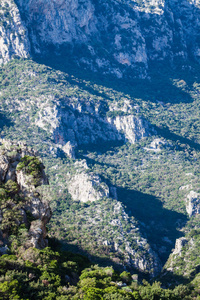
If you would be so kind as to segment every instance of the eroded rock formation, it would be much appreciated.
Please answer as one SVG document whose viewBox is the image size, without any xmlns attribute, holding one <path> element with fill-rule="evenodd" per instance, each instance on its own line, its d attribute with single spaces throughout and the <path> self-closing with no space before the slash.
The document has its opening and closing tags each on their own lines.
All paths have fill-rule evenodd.
<svg viewBox="0 0 200 300">
<path fill-rule="evenodd" d="M 74 0 L 69 1 L 65 0 L 60 1 L 48 0 L 17 0 L 23 18 L 30 33 L 29 37 L 31 41 L 34 53 L 44 55 L 50 51 L 55 54 L 64 53 L 66 57 L 71 56 L 77 62 L 88 67 L 94 71 L 101 70 L 105 73 L 113 74 L 119 78 L 126 76 L 139 76 L 141 79 L 147 76 L 151 62 L 165 61 L 173 65 L 181 62 L 183 66 L 188 58 L 192 58 L 198 61 L 200 54 L 200 43 L 198 37 L 199 27 L 200 1 L 155 0 L 147 1 L 101 1 L 86 0 L 82 1 Z"/>
<path fill-rule="evenodd" d="M 2 0 L 0 3 L 0 60 L 0 65 L 7 62 L 12 58 L 18 57 L 27 58 L 30 54 L 30 47 L 27 30 L 22 21 L 18 8 L 16 4 L 13 0 Z"/>
<path fill-rule="evenodd" d="M 51 210 L 48 201 L 43 199 L 38 191 L 38 186 L 49 183 L 44 172 L 44 167 L 41 161 L 36 155 L 37 153 L 31 148 L 22 143 L 14 143 L 4 140 L 0 140 L 0 184 L 1 214 L 0 235 L 3 244 L 7 242 L 8 237 L 12 233 L 16 234 L 21 225 L 25 224 L 29 229 L 28 234 L 23 246 L 26 248 L 30 247 L 43 248 L 47 245 L 46 234 L 47 236 L 46 225 L 51 217 Z"/>
</svg>

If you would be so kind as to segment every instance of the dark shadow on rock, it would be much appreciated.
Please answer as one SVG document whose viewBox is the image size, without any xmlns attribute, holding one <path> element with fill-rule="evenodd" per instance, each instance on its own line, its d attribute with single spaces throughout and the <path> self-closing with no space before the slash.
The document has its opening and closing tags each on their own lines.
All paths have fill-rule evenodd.
<svg viewBox="0 0 200 300">
<path fill-rule="evenodd" d="M 159 280 L 157 281 L 161 282 L 163 288 L 168 288 L 172 289 L 181 284 L 182 284 L 186 285 L 190 283 L 191 279 L 191 278 L 186 277 L 179 275 L 176 274 L 171 271 L 166 270 L 162 270 L 164 271 L 154 280 Z"/>
<path fill-rule="evenodd" d="M 186 92 L 173 85 L 172 79 L 180 78 L 180 72 L 177 73 L 166 64 L 154 63 L 153 72 L 150 72 L 151 79 L 135 79 L 125 78 L 119 79 L 112 75 L 104 75 L 99 72 L 95 73 L 89 70 L 85 70 L 75 65 L 69 63 L 65 58 L 55 57 L 48 56 L 50 57 L 43 59 L 36 57 L 33 59 L 40 64 L 44 64 L 56 70 L 62 71 L 68 75 L 66 78 L 71 84 L 77 85 L 81 88 L 95 95 L 104 98 L 105 101 L 112 100 L 105 92 L 100 92 L 92 87 L 93 83 L 105 87 L 130 96 L 133 100 L 134 98 L 152 102 L 177 103 L 188 103 L 193 102 L 192 97 Z M 182 76 L 187 77 L 185 71 Z M 92 84 L 90 85 L 85 81 L 88 81 Z M 187 76 L 191 79 L 191 74 Z M 162 72 L 164 68 L 166 72 Z M 187 84 L 187 80 L 185 77 L 186 82 Z"/>
<path fill-rule="evenodd" d="M 111 69 L 119 69 L 124 71 L 124 77 L 119 79 L 116 76 L 108 75 L 108 70 L 103 69 L 95 72 L 91 71 L 85 66 L 81 66 L 81 58 L 87 58 L 95 63 L 95 57 L 92 58 L 87 45 L 83 43 L 65 44 L 57 46 L 52 44 L 42 45 L 44 51 L 43 56 L 32 55 L 35 61 L 66 73 L 71 76 L 66 78 L 71 82 L 97 96 L 101 96 L 107 100 L 113 100 L 107 94 L 94 88 L 85 81 L 89 81 L 93 84 L 101 85 L 129 95 L 133 98 L 137 98 L 153 102 L 160 101 L 170 103 L 189 103 L 194 101 L 188 92 L 195 80 L 191 80 L 196 76 L 199 78 L 199 71 L 194 69 L 200 68 L 194 57 L 194 53 L 198 47 L 198 32 L 193 35 L 192 26 L 195 27 L 198 19 L 199 8 L 193 4 L 188 2 L 180 1 L 174 4 L 172 0 L 166 0 L 163 9 L 163 14 L 158 16 L 155 12 L 135 11 L 134 7 L 135 3 L 128 5 L 122 2 L 120 4 L 120 14 L 124 9 L 133 20 L 137 19 L 140 32 L 145 41 L 146 48 L 146 52 L 148 56 L 148 68 L 141 64 L 136 62 L 133 68 L 124 65 L 113 58 L 112 47 L 112 43 L 115 39 L 116 33 L 115 23 L 109 24 L 107 31 L 99 26 L 99 34 L 94 45 L 98 58 L 103 59 L 106 54 L 106 60 L 110 61 Z M 132 53 L 132 40 L 128 29 L 123 31 L 123 45 L 126 49 L 127 54 Z M 169 28 L 173 37 L 166 42 L 166 51 L 163 47 L 162 42 L 163 34 L 165 34 L 158 24 L 166 23 L 166 32 L 167 40 L 169 37 Z M 104 4 L 94 1 L 95 15 L 101 19 Z M 149 79 L 145 80 L 138 80 L 133 78 L 138 77 L 140 68 L 147 70 Z M 173 84 L 173 79 L 181 79 L 185 80 L 188 90 Z M 156 50 L 154 45 L 156 33 L 161 39 L 161 49 Z M 187 6 L 187 17 L 193 21 L 189 22 L 185 16 L 185 7 Z M 114 9 L 111 13 L 115 13 L 115 5 L 111 1 L 110 6 Z M 188 55 L 187 59 L 180 54 L 185 51 Z M 180 19 L 183 26 L 183 33 L 180 29 Z M 186 40 L 186 44 L 182 43 L 183 35 Z M 189 34 L 188 25 L 191 30 L 191 34 Z M 158 59 L 152 58 L 157 55 Z M 165 53 L 159 56 L 162 51 Z M 95 39 L 95 37 L 90 37 L 90 39 Z M 150 27 L 150 30 L 145 30 Z M 98 54 L 100 48 L 100 53 Z"/>
<path fill-rule="evenodd" d="M 111 141 L 106 141 L 108 142 L 102 141 L 98 141 L 98 142 L 94 144 L 80 145 L 76 154 L 78 158 L 87 159 L 88 161 L 89 162 L 93 164 L 94 163 L 100 164 L 100 163 L 91 159 L 87 157 L 87 153 L 92 152 L 96 152 L 100 154 L 103 154 L 107 152 L 108 151 L 114 151 L 119 147 L 123 145 L 124 145 L 125 141 L 123 140 L 115 140 Z"/>
<path fill-rule="evenodd" d="M 163 266 L 165 264 L 172 250 L 175 246 L 176 239 L 182 237 L 183 233 L 179 230 L 184 226 L 188 219 L 187 216 L 181 213 L 164 208 L 162 203 L 160 199 L 152 195 L 133 190 L 119 186 L 116 186 L 118 199 L 125 207 L 126 211 L 130 217 L 133 216 L 138 223 L 142 236 L 146 238 L 152 249 L 157 253 L 160 258 Z M 103 166 L 111 167 L 113 166 L 108 164 L 99 162 L 93 159 L 89 158 L 83 154 L 79 154 L 79 158 L 86 159 L 89 166 L 96 164 Z M 107 179 L 100 175 L 101 179 L 109 186 L 113 186 L 113 184 Z"/>
<path fill-rule="evenodd" d="M 51 55 L 45 58 L 38 57 L 34 57 L 34 61 L 40 64 L 43 64 L 55 70 L 61 71 L 67 75 L 66 80 L 71 84 L 78 85 L 78 87 L 83 89 L 96 96 L 112 101 L 112 100 L 108 95 L 93 88 L 84 81 L 91 81 L 93 85 L 94 84 L 103 84 L 103 81 L 102 81 L 105 76 L 99 73 L 98 74 L 94 73 L 93 72 L 88 70 L 84 70 L 75 64 L 70 63 L 68 60 L 70 58 L 63 56 L 65 57 L 55 56 L 53 53 L 51 57 Z M 54 56 L 54 59 L 52 59 L 52 56 Z"/>
<path fill-rule="evenodd" d="M 169 139 L 175 142 L 178 142 L 182 144 L 187 145 L 193 149 L 199 151 L 200 149 L 200 144 L 199 144 L 194 141 L 184 137 L 178 135 L 172 132 L 169 128 L 170 127 L 165 126 L 159 127 L 155 125 L 154 126 L 154 127 L 158 134 L 167 139 Z"/>
<path fill-rule="evenodd" d="M 57 244 L 56 249 L 54 245 L 54 251 L 59 251 L 59 250 L 73 253 L 73 255 L 77 254 L 81 255 L 87 259 L 90 265 L 98 264 L 101 267 L 106 267 L 111 266 L 113 267 L 115 271 L 122 273 L 125 269 L 133 274 L 138 274 L 138 278 L 140 282 L 144 279 L 149 280 L 150 278 L 148 274 L 142 272 L 137 269 L 134 269 L 132 266 L 129 270 L 128 267 L 116 262 L 115 262 L 107 257 L 100 257 L 89 253 L 78 245 L 71 244 L 66 240 L 57 240 Z M 52 246 L 51 243 L 50 246 Z"/>
<path fill-rule="evenodd" d="M 118 200 L 125 205 L 127 213 L 134 218 L 139 221 L 139 226 L 142 233 L 143 237 L 147 238 L 148 242 L 153 250 L 158 254 L 160 258 L 163 265 L 164 265 L 168 258 L 172 250 L 175 246 L 175 242 L 177 238 L 180 238 L 184 234 L 178 229 L 184 226 L 188 219 L 186 215 L 175 211 L 169 210 L 163 207 L 163 204 L 160 199 L 152 195 L 144 193 L 124 187 L 116 186 L 117 190 Z M 96 164 L 102 166 L 112 167 L 112 165 L 104 163 L 99 162 L 94 159 L 88 157 L 81 152 L 79 154 L 79 158 L 86 159 L 89 166 Z M 93 144 L 90 148 L 84 150 L 101 152 L 100 148 L 95 147 Z M 107 179 L 100 175 L 101 179 L 109 186 L 113 186 L 113 184 Z M 107 151 L 115 149 L 108 146 Z"/>
<path fill-rule="evenodd" d="M 161 14 L 156 14 L 150 4 L 148 12 L 142 11 L 143 3 L 139 4 L 134 1 L 127 3 L 123 1 L 116 2 L 112 1 L 108 4 L 104 1 L 94 1 L 90 1 L 94 7 L 94 15 L 97 19 L 98 34 L 88 34 L 88 43 L 82 43 L 78 40 L 74 39 L 72 43 L 68 43 L 65 38 L 62 44 L 50 42 L 48 43 L 40 39 L 42 23 L 42 19 L 38 14 L 35 18 L 29 19 L 28 8 L 19 5 L 19 1 L 17 1 L 21 16 L 29 31 L 29 36 L 31 44 L 35 43 L 38 47 L 32 47 L 33 57 L 35 61 L 79 78 L 78 83 L 73 76 L 67 80 L 73 82 L 91 93 L 102 97 L 106 100 L 112 100 L 105 92 L 101 93 L 87 84 L 85 80 L 111 88 L 129 95 L 133 98 L 140 98 L 147 101 L 161 101 L 171 103 L 186 103 L 194 101 L 188 93 L 173 85 L 172 80 L 182 77 L 190 87 L 192 85 L 190 64 L 195 64 L 194 52 L 199 48 L 199 34 L 197 28 L 199 13 L 199 8 L 194 4 L 187 1 L 176 1 L 168 0 L 164 1 Z M 137 24 L 137 29 L 143 40 L 141 48 L 144 47 L 146 52 L 140 55 L 148 56 L 147 60 L 137 61 L 133 64 L 133 68 L 125 63 L 121 63 L 113 57 L 117 48 L 115 44 L 116 33 L 122 26 L 124 31 L 119 33 L 122 45 L 122 53 L 132 56 L 134 41 L 130 28 L 124 26 L 123 20 L 118 22 L 112 15 L 126 15 Z M 86 67 L 80 66 L 85 57 L 89 67 L 91 61 L 95 64 L 97 59 L 109 61 L 107 69 L 103 69 L 98 72 L 89 71 Z M 110 71 L 110 68 L 114 70 L 119 69 L 124 71 L 124 79 L 118 79 L 113 76 L 105 75 L 105 73 Z M 152 80 L 136 80 L 132 78 L 140 73 L 139 69 L 147 71 Z M 77 23 L 74 23 L 75 30 L 82 32 L 85 36 L 85 26 L 76 28 Z M 40 47 L 42 55 L 38 56 L 34 55 L 34 49 Z M 93 47 L 96 56 L 89 51 L 89 45 Z M 160 37 L 160 47 L 153 44 L 158 42 Z M 106 22 L 108 22 L 108 26 L 104 26 Z M 142 7 L 136 9 L 137 5 Z M 101 20 L 103 14 L 105 19 Z M 36 41 L 33 38 L 35 33 Z M 162 38 L 166 36 L 166 41 Z M 146 62 L 149 66 L 147 69 Z"/>
<path fill-rule="evenodd" d="M 78 261 L 80 269 L 84 268 L 92 266 L 90 265 L 98 264 L 103 267 L 111 266 L 118 272 L 124 272 L 124 267 L 108 259 L 101 258 L 93 255 L 88 254 L 87 252 L 82 249 L 77 245 L 73 245 L 69 244 L 66 240 L 61 241 L 55 238 L 48 238 L 49 243 L 48 243 L 51 248 L 55 251 L 67 251 L 66 253 L 70 261 Z M 151 279 L 151 282 L 156 280 L 161 282 L 163 288 L 168 288 L 172 289 L 181 284 L 185 285 L 189 283 L 199 271 L 199 266 L 197 266 L 195 270 L 191 275 L 189 279 L 183 276 L 174 274 L 172 271 L 164 270 L 155 278 Z M 129 270 L 133 274 L 138 274 L 138 279 L 141 284 L 143 279 L 149 280 L 148 275 L 139 271 L 134 269 Z"/>
<path fill-rule="evenodd" d="M 196 275 L 200 273 L 200 265 L 196 265 L 198 266 L 195 266 L 195 270 L 190 273 L 191 280 L 192 279 L 194 279 Z"/>
<path fill-rule="evenodd" d="M 187 216 L 177 212 L 169 210 L 163 207 L 162 202 L 157 198 L 151 195 L 147 194 L 141 192 L 120 187 L 117 187 L 118 200 L 124 205 L 126 211 L 131 218 L 132 215 L 138 224 L 142 236 L 147 239 L 148 242 L 151 247 L 158 255 L 163 266 L 166 262 L 175 246 L 176 239 L 184 235 L 179 229 L 179 225 L 181 227 L 187 222 Z M 61 240 L 61 248 L 64 250 L 70 251 L 84 255 L 89 258 L 92 263 L 96 263 L 102 266 L 113 266 L 117 270 L 121 272 L 124 270 L 124 266 L 115 262 L 107 257 L 99 257 L 95 255 L 92 255 L 78 245 L 71 244 L 66 240 Z M 138 273 L 141 278 L 148 278 L 148 276 L 131 267 L 131 273 Z M 112 185 L 106 180 L 102 178 L 110 186 Z M 128 266 L 125 267 L 128 271 Z M 106 245 L 104 251 L 106 252 Z M 108 253 L 109 255 L 109 248 Z"/>
<path fill-rule="evenodd" d="M 178 226 L 180 224 L 184 225 L 188 218 L 183 214 L 164 208 L 162 202 L 157 198 L 151 195 L 140 192 L 139 191 L 131 190 L 125 188 L 117 187 L 118 200 L 122 202 L 126 207 L 127 212 L 131 215 L 135 217 L 135 219 L 139 221 L 141 231 L 148 241 L 153 250 L 157 252 L 161 260 L 163 265 L 164 265 L 170 254 L 172 249 L 174 248 L 176 239 L 182 236 L 182 232 L 179 231 Z"/>
</svg>

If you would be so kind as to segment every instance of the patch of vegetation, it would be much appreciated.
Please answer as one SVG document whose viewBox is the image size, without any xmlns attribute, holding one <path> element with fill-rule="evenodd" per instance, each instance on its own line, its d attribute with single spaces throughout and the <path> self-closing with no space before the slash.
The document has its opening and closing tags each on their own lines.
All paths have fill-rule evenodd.
<svg viewBox="0 0 200 300">
<path fill-rule="evenodd" d="M 20 161 L 17 166 L 16 170 L 19 171 L 21 171 L 22 170 L 25 174 L 30 175 L 34 178 L 33 179 L 32 181 L 35 186 L 38 186 L 40 183 L 41 178 L 43 169 L 44 168 L 42 162 L 36 157 L 25 155 Z"/>
<path fill-rule="evenodd" d="M 0 256 L 0 296 L 3 299 L 47 299 L 57 300 L 66 299 L 72 300 L 79 299 L 91 300 L 98 299 L 128 299 L 133 300 L 138 299 L 142 300 L 149 299 L 171 299 L 176 300 L 183 299 L 194 299 L 197 295 L 192 286 L 185 287 L 183 286 L 178 286 L 173 290 L 161 288 L 161 284 L 157 281 L 151 285 L 144 281 L 142 285 L 135 282 L 131 277 L 130 273 L 126 272 L 120 273 L 115 272 L 112 267 L 103 268 L 96 265 L 88 268 L 89 262 L 85 257 L 67 252 L 55 251 L 49 247 L 41 250 L 30 248 L 17 255 L 13 254 Z"/>
</svg>

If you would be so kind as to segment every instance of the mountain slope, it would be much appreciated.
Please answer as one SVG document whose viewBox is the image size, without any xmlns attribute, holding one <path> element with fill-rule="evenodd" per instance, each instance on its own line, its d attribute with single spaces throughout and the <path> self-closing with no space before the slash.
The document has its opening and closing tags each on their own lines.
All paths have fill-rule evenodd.
<svg viewBox="0 0 200 300">
<path fill-rule="evenodd" d="M 1 65 L 0 118 L 1 136 L 15 140 L 24 140 L 30 145 L 36 147 L 44 158 L 50 178 L 50 190 L 49 197 L 55 214 L 50 225 L 55 236 L 62 241 L 62 247 L 87 254 L 101 264 L 111 264 L 118 268 L 130 268 L 131 272 L 137 271 L 154 275 L 164 266 L 178 238 L 190 240 L 187 236 L 191 229 L 198 230 L 199 222 L 190 223 L 187 211 L 196 206 L 192 214 L 199 214 L 198 196 L 188 203 L 191 193 L 199 195 L 199 149 L 200 132 L 199 113 L 199 33 L 199 1 L 132 1 L 128 2 L 114 1 L 104 2 L 88 1 L 18 1 L 17 5 L 13 2 L 2 0 L 1 45 Z M 179 281 L 184 280 L 185 274 L 181 271 Z M 25 59 L 31 54 L 33 59 Z M 194 250 L 199 248 L 197 242 Z M 177 272 L 172 268 L 175 277 Z"/>
<path fill-rule="evenodd" d="M 2 21 L 1 26 L 2 36 L 1 48 L 2 62 L 6 62 L 15 54 L 21 57 L 25 57 L 29 54 L 44 56 L 51 55 L 51 60 L 55 56 L 62 56 L 64 61 L 72 61 L 95 72 L 100 71 L 104 74 L 112 74 L 119 78 L 135 77 L 146 78 L 154 63 L 159 62 L 169 64 L 173 67 L 185 67 L 191 64 L 191 61 L 199 61 L 199 1 L 191 1 L 185 0 L 180 2 L 175 0 L 165 1 L 102 1 L 98 2 L 90 0 L 81 2 L 77 1 L 39 1 L 35 0 L 23 1 L 17 0 L 18 10 L 14 2 L 2 0 Z M 29 39 L 31 44 L 31 53 L 29 45 Z"/>
<path fill-rule="evenodd" d="M 154 62 L 163 62 L 168 63 L 172 66 L 187 65 L 190 60 L 199 60 L 199 11 L 200 5 L 199 1 L 191 1 L 185 0 L 180 2 L 175 0 L 165 1 L 95 1 L 89 0 L 81 2 L 77 1 L 39 1 L 35 0 L 23 1 L 18 0 L 17 2 L 24 20 L 29 31 L 29 36 L 33 49 L 33 53 L 43 55 L 50 53 L 64 56 L 66 60 L 71 59 L 77 63 L 94 71 L 100 71 L 106 74 L 113 74 L 119 78 L 124 77 L 146 77 L 149 69 Z"/>
<path fill-rule="evenodd" d="M 0 1 L 0 19 L 1 17 L 0 26 L 0 64 L 8 62 L 11 58 L 16 57 L 22 57 L 27 58 L 30 54 L 30 44 L 28 38 L 28 34 L 27 29 L 24 25 L 21 19 L 20 13 L 15 2 L 11 0 L 6 0 Z"/>
</svg>

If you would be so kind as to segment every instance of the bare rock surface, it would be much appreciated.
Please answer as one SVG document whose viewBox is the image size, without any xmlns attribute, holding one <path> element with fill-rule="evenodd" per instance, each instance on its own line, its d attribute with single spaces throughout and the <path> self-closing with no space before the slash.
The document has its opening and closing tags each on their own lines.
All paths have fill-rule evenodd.
<svg viewBox="0 0 200 300">
<path fill-rule="evenodd" d="M 16 143 L 0 139 L 0 181 L 1 185 L 17 187 L 17 191 L 13 191 L 12 193 L 18 193 L 20 197 L 19 199 L 23 199 L 21 204 L 16 203 L 16 200 L 9 200 L 8 202 L 5 194 L 4 208 L 1 212 L 0 224 L 4 221 L 11 208 L 21 217 L 18 217 L 15 222 L 18 222 L 18 226 L 24 223 L 27 225 L 29 216 L 31 216 L 32 221 L 30 221 L 30 229 L 28 233 L 28 238 L 25 242 L 25 247 L 30 247 L 43 248 L 47 246 L 46 233 L 46 225 L 51 217 L 51 210 L 48 201 L 42 198 L 38 190 L 38 186 L 49 183 L 44 172 L 44 167 L 41 161 L 36 155 L 37 153 L 30 147 L 20 142 Z M 19 170 L 18 167 L 25 157 L 36 160 L 39 166 L 39 170 L 36 174 L 38 179 L 36 180 L 33 174 L 27 174 L 26 166 Z M 9 234 L 9 228 L 1 226 L 0 236 L 5 236 Z M 2 198 L 4 194 L 0 194 Z M 2 193 L 5 190 L 1 189 Z"/>
<path fill-rule="evenodd" d="M 191 192 L 187 195 L 186 204 L 186 210 L 189 216 L 190 217 L 196 215 L 200 213 L 200 197 L 199 193 L 198 193 L 194 191 L 189 191 Z"/>
<path fill-rule="evenodd" d="M 173 252 L 174 256 L 175 254 L 178 255 L 176 254 L 180 255 L 183 247 L 188 243 L 188 240 L 185 238 L 183 237 L 176 240 L 175 248 Z"/>
<path fill-rule="evenodd" d="M 13 0 L 1 0 L 0 3 L 1 4 L 0 11 L 0 21 L 1 19 L 0 28 L 0 65 L 7 62 L 12 58 L 16 57 L 27 58 L 30 54 L 30 47 L 27 30 L 22 21 L 18 8 L 16 4 Z"/>
<path fill-rule="evenodd" d="M 89 0 L 82 1 L 74 0 L 69 1 L 65 0 L 60 1 L 48 0 L 16 0 L 26 25 L 29 30 L 29 36 L 34 54 L 45 55 L 50 49 L 55 56 L 61 52 L 66 54 L 78 63 L 94 71 L 101 70 L 105 74 L 113 74 L 121 79 L 128 72 L 129 76 L 136 76 L 140 78 L 147 78 L 150 63 L 157 61 L 161 62 L 166 61 L 172 65 L 175 65 L 177 61 L 181 61 L 183 66 L 190 55 L 199 62 L 200 52 L 200 43 L 198 37 L 199 27 L 200 5 L 199 1 L 187 0 L 180 1 L 174 0 L 126 1 L 100 1 L 96 2 Z"/>
<path fill-rule="evenodd" d="M 76 162 L 76 173 L 73 175 L 69 177 L 69 179 L 68 184 L 67 182 L 69 192 L 71 195 L 73 200 L 78 201 L 76 200 L 83 202 L 90 202 L 97 201 L 104 197 L 109 197 L 109 187 L 103 182 L 102 181 L 98 175 L 90 171 L 89 170 L 85 161 L 84 160 L 80 162 Z"/>
</svg>

